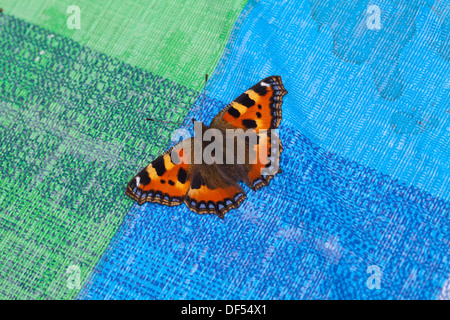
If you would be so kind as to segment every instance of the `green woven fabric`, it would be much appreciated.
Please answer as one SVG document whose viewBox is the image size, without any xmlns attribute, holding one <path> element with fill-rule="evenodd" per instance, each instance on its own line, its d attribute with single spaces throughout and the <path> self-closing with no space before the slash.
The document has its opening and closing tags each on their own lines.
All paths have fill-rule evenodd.
<svg viewBox="0 0 450 320">
<path fill-rule="evenodd" d="M 156 1 L 144 6 L 144 1 L 119 1 L 106 5 L 101 1 L 76 1 L 82 12 L 81 30 L 68 30 L 66 25 L 68 1 L 0 1 L 3 12 L 0 16 L 0 146 L 0 274 L 0 299 L 74 299 L 80 290 L 68 285 L 68 267 L 79 266 L 82 286 L 107 246 L 133 201 L 124 195 L 124 188 L 131 177 L 167 146 L 173 127 L 149 124 L 142 119 L 148 115 L 179 121 L 185 117 L 201 86 L 205 72 L 214 68 L 222 52 L 234 22 L 245 1 L 212 2 L 208 1 Z"/>
<path fill-rule="evenodd" d="M 212 71 L 219 60 L 237 16 L 247 1 L 243 0 L 210 1 L 204 0 L 133 0 L 126 1 L 78 0 L 0 0 L 0 6 L 7 13 L 74 40 L 81 44 L 131 64 L 151 71 L 183 85 L 196 89 L 201 88 L 204 83 L 204 74 Z M 81 9 L 80 29 L 68 29 L 67 20 L 71 14 L 66 12 L 70 5 L 76 5 Z"/>
</svg>

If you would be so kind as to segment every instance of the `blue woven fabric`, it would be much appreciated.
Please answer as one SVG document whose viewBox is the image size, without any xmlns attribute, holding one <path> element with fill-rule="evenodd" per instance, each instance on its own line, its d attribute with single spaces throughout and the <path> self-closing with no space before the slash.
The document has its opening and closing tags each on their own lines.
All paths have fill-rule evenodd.
<svg viewBox="0 0 450 320">
<path fill-rule="evenodd" d="M 445 297 L 446 282 L 450 273 L 449 249 L 450 237 L 449 167 L 450 113 L 448 2 L 435 1 L 376 1 L 381 10 L 381 30 L 367 29 L 367 1 L 311 1 L 300 2 L 251 1 L 241 14 L 225 53 L 208 86 L 208 97 L 201 114 L 207 122 L 230 101 L 259 80 L 271 74 L 281 75 L 288 93 L 284 100 L 280 134 L 284 149 L 280 165 L 283 171 L 269 185 L 254 193 L 245 187 L 248 197 L 239 209 L 231 211 L 223 221 L 214 216 L 199 216 L 183 206 L 169 208 L 156 204 L 134 205 L 99 264 L 80 294 L 79 299 L 433 299 Z M 373 283 L 373 267 L 380 272 Z M 193 108 L 192 116 L 199 118 L 198 108 Z"/>
</svg>

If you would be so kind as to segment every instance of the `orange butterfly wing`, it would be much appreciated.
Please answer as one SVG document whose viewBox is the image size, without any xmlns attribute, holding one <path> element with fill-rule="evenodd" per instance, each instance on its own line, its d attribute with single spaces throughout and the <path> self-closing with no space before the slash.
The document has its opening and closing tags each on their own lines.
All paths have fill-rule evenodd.
<svg viewBox="0 0 450 320">
<path fill-rule="evenodd" d="M 283 97 L 287 92 L 284 87 L 280 76 L 271 76 L 262 80 L 242 94 L 222 110 L 211 122 L 211 127 L 216 128 L 229 128 L 254 129 L 258 132 L 261 129 L 274 129 L 278 127 L 282 119 L 281 110 L 282 101 Z"/>
<path fill-rule="evenodd" d="M 255 147 L 257 154 L 261 154 L 260 153 L 260 149 L 267 151 L 267 158 L 265 153 L 261 152 L 263 155 L 262 157 L 258 157 L 256 163 L 251 165 L 247 177 L 251 184 L 248 186 L 254 190 L 257 190 L 263 186 L 267 186 L 274 175 L 281 172 L 281 170 L 278 166 L 279 160 L 280 155 L 282 151 L 282 147 L 281 142 L 278 137 L 275 133 L 271 134 L 269 130 L 268 135 L 260 135 L 259 143 Z M 276 147 L 272 148 L 274 144 Z"/>
<path fill-rule="evenodd" d="M 259 135 L 258 144 L 254 146 L 258 156 L 260 149 L 268 151 L 267 158 L 264 153 L 263 156 L 257 158 L 255 163 L 247 165 L 247 185 L 255 191 L 264 185 L 268 185 L 270 181 L 276 173 L 280 172 L 278 168 L 278 160 L 282 150 L 281 142 L 275 132 L 270 130 L 278 128 L 282 118 L 281 107 L 283 101 L 283 97 L 287 92 L 284 87 L 280 76 L 271 76 L 264 79 L 246 91 L 222 110 L 212 121 L 211 127 L 226 129 L 244 129 L 242 130 L 254 129 Z"/>
<path fill-rule="evenodd" d="M 155 202 L 171 206 L 183 203 L 190 186 L 192 176 L 191 167 L 185 157 L 190 153 L 185 152 L 185 148 L 191 144 L 192 138 L 181 142 L 157 158 L 153 161 L 133 178 L 129 183 L 126 190 L 126 194 L 141 204 L 145 202 Z M 173 158 L 174 153 L 178 159 Z"/>
<path fill-rule="evenodd" d="M 215 213 L 218 217 L 223 218 L 225 213 L 234 208 L 237 208 L 245 200 L 246 195 L 242 188 L 235 182 L 223 175 L 218 168 L 202 166 L 197 166 L 197 169 L 191 181 L 191 185 L 185 200 L 186 205 L 192 210 L 200 214 L 209 213 Z"/>
</svg>

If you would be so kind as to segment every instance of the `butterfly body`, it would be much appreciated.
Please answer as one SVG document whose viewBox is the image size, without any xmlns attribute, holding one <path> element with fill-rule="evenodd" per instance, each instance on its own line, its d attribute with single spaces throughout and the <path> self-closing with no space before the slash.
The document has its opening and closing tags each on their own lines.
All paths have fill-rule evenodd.
<svg viewBox="0 0 450 320">
<path fill-rule="evenodd" d="M 268 184 L 274 175 L 280 171 L 276 163 L 282 150 L 280 141 L 274 131 L 280 125 L 282 97 L 288 92 L 284 89 L 280 76 L 272 76 L 264 79 L 241 95 L 216 115 L 209 126 L 194 120 L 194 129 L 196 136 L 182 141 L 157 158 L 134 177 L 127 186 L 126 194 L 141 204 L 148 201 L 172 206 L 184 203 L 192 210 L 200 214 L 213 213 L 222 218 L 226 212 L 239 206 L 246 199 L 246 194 L 238 182 L 242 181 L 254 191 Z"/>
</svg>

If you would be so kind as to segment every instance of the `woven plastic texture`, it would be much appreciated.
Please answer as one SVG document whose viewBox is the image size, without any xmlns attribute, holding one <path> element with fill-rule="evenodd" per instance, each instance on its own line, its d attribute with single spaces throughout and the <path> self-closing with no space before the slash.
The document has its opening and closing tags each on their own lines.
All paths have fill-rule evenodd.
<svg viewBox="0 0 450 320">
<path fill-rule="evenodd" d="M 211 73 L 218 61 L 226 44 L 233 25 L 242 8 L 246 4 L 246 0 L 207 1 L 203 0 L 167 0 L 163 1 L 153 0 L 104 1 L 99 0 L 1 0 L 0 6 L 7 13 L 77 42 L 83 45 L 134 66 L 142 68 L 195 90 L 200 90 L 204 84 L 204 73 Z M 71 8 L 75 5 L 79 10 L 79 29 L 67 27 L 74 21 L 69 18 L 76 12 Z"/>
<path fill-rule="evenodd" d="M 175 121 L 183 121 L 197 95 L 198 84 L 189 83 L 193 72 L 184 72 L 179 65 L 200 70 L 199 83 L 203 81 L 205 69 L 212 69 L 219 59 L 239 10 L 239 2 L 211 5 L 206 1 L 197 1 L 194 9 L 217 19 L 213 28 L 203 25 L 200 15 L 193 19 L 189 9 L 175 14 L 177 21 L 160 17 L 172 3 L 174 11 L 181 1 L 167 1 L 146 6 L 122 2 L 109 6 L 102 2 L 80 1 L 82 24 L 80 30 L 67 30 L 67 1 L 49 1 L 18 2 L 2 1 L 0 19 L 0 148 L 1 152 L 0 229 L 0 299 L 74 299 L 133 203 L 124 193 L 125 186 L 136 170 L 161 152 L 170 142 L 170 128 L 147 122 L 143 119 L 150 116 Z M 178 39 L 167 39 L 163 44 L 144 39 L 154 26 L 145 23 L 158 21 L 158 30 L 171 30 L 194 48 L 180 47 Z M 112 31 L 108 24 L 111 20 L 131 22 L 136 22 L 132 30 L 116 25 Z M 46 29 L 13 16 L 11 11 L 43 25 Z M 166 78 L 175 73 L 178 69 L 177 82 Z M 95 42 L 103 36 L 108 38 L 107 42 Z M 103 7 L 105 16 L 95 15 Z M 203 51 L 195 52 L 195 47 L 201 47 Z M 155 74 L 153 70 L 162 73 L 164 77 Z M 135 15 L 136 10 L 145 17 Z M 157 54 L 154 48 L 161 49 Z M 117 38 L 109 39 L 112 34 Z"/>
<path fill-rule="evenodd" d="M 208 84 L 205 106 L 200 98 L 192 109 L 205 69 L 212 70 L 216 63 L 181 63 L 178 58 L 185 37 L 199 31 L 179 25 L 180 32 L 168 41 L 177 53 L 171 56 L 169 48 L 154 42 L 159 54 L 146 61 L 149 49 L 126 36 L 113 47 L 115 37 L 131 31 L 129 26 L 110 31 L 114 26 L 67 32 L 58 22 L 51 22 L 44 16 L 59 18 L 69 4 L 52 0 L 42 16 L 37 2 L 29 1 L 31 11 L 22 15 L 14 4 L 15 14 L 36 24 L 29 23 L 9 15 L 0 15 L 0 147 L 2 152 L 0 202 L 0 298 L 155 299 L 425 299 L 449 298 L 449 188 L 449 96 L 449 1 L 414 1 L 268 1 L 249 1 L 239 17 L 223 55 Z M 239 209 L 228 213 L 224 219 L 198 215 L 183 206 L 169 208 L 158 204 L 136 205 L 122 193 L 128 180 L 170 144 L 170 133 L 176 126 L 143 123 L 142 118 L 151 115 L 178 121 L 195 117 L 208 121 L 229 102 L 257 81 L 272 74 L 281 75 L 286 89 L 280 133 L 284 149 L 280 166 L 283 170 L 269 185 L 254 193 L 245 187 L 248 198 Z M 109 21 L 120 12 L 130 27 L 130 17 L 145 8 L 125 3 L 121 6 L 103 8 L 95 4 L 96 16 L 88 10 L 87 19 Z M 222 31 L 208 52 L 202 51 L 202 36 L 194 41 L 200 57 L 216 62 L 234 18 L 229 16 Z M 81 291 L 68 285 L 67 266 L 74 266 L 81 271 Z M 149 72 L 166 62 L 165 72 Z M 167 28 L 184 19 L 167 20 Z M 184 8 L 178 3 L 161 11 Z M 222 4 L 216 15 L 225 15 L 226 9 Z M 196 12 L 205 11 L 208 5 L 197 7 Z"/>
<path fill-rule="evenodd" d="M 78 297 L 83 299 L 445 299 L 449 274 L 449 176 L 449 94 L 448 27 L 447 2 L 377 1 L 381 16 L 381 29 L 368 28 L 375 10 L 367 1 L 250 1 L 242 12 L 221 61 L 213 74 L 202 114 L 208 122 L 220 109 L 246 89 L 264 77 L 273 74 L 281 75 L 288 93 L 285 99 L 280 133 L 284 148 L 280 166 L 284 172 L 272 180 L 270 186 L 253 193 L 246 187 L 248 198 L 239 209 L 228 213 L 223 221 L 213 216 L 200 216 L 182 206 L 170 208 L 155 204 L 134 205 L 103 257 Z"/>
</svg>

